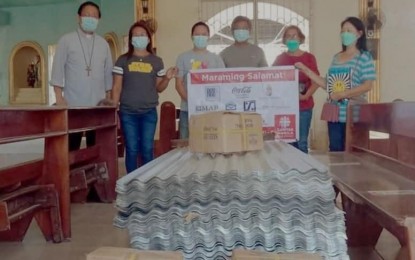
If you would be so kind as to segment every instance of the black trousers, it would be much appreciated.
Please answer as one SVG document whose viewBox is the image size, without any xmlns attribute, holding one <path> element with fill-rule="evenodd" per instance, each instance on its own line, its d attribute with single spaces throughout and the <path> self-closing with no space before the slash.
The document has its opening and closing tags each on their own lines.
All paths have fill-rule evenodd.
<svg viewBox="0 0 415 260">
<path fill-rule="evenodd" d="M 79 150 L 81 145 L 81 142 L 84 132 L 79 132 L 77 133 L 73 133 L 69 134 L 68 139 L 69 137 L 69 151 L 72 151 Z M 95 136 L 96 134 L 94 130 L 90 131 L 85 132 L 87 148 L 88 147 L 95 145 Z"/>
</svg>

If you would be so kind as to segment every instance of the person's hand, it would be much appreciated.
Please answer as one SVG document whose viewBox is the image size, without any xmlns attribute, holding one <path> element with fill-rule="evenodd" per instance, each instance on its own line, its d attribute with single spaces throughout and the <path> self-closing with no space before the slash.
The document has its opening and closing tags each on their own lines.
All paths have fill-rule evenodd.
<svg viewBox="0 0 415 260">
<path fill-rule="evenodd" d="M 309 68 L 301 62 L 296 62 L 294 65 L 296 68 L 303 72 L 306 72 Z"/>
<path fill-rule="evenodd" d="M 63 98 L 65 97 L 60 96 L 62 97 L 58 97 L 57 96 L 55 105 L 58 106 L 68 106 L 67 101 Z"/>
<path fill-rule="evenodd" d="M 299 95 L 299 100 L 302 101 L 308 100 L 308 97 L 306 95 L 300 94 Z"/>
<path fill-rule="evenodd" d="M 345 95 L 346 93 L 344 91 L 342 92 L 332 92 L 330 95 L 330 99 L 335 100 L 333 101 L 338 101 L 347 97 Z"/>
<path fill-rule="evenodd" d="M 97 105 L 98 106 L 115 106 L 115 102 L 113 100 L 106 98 L 101 100 L 100 100 Z"/>
<path fill-rule="evenodd" d="M 166 75 L 167 79 L 171 80 L 172 78 L 176 77 L 178 72 L 178 68 L 176 67 L 171 67 L 167 70 Z"/>
</svg>

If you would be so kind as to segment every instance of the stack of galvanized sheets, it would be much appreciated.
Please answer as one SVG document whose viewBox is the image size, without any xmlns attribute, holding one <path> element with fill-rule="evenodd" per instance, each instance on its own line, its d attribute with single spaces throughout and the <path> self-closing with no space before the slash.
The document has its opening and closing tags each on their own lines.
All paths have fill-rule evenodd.
<svg viewBox="0 0 415 260">
<path fill-rule="evenodd" d="M 118 180 L 116 190 L 118 194 L 116 205 L 119 211 L 113 223 L 120 228 L 128 228 L 132 247 L 145 250 L 182 250 L 186 259 L 227 259 L 235 248 L 243 248 L 277 252 L 317 252 L 327 259 L 348 259 L 343 211 L 336 209 L 334 202 L 335 195 L 326 167 L 309 156 L 282 142 L 265 142 L 264 150 L 259 151 L 225 155 L 196 154 L 191 152 L 186 148 L 175 149 L 124 177 Z"/>
</svg>

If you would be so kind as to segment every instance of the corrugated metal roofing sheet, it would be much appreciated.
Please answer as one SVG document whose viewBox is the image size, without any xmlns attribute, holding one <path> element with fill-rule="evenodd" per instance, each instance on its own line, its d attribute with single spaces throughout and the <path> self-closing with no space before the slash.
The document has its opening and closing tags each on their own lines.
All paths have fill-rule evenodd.
<svg viewBox="0 0 415 260">
<path fill-rule="evenodd" d="M 133 248 L 148 250 L 182 250 L 186 259 L 227 259 L 235 248 L 261 249 L 266 251 L 285 252 L 318 252 L 327 259 L 348 259 L 343 211 L 337 210 L 334 204 L 334 191 L 326 167 L 309 156 L 282 142 L 267 141 L 261 151 L 225 155 L 193 154 L 186 148 L 175 149 L 120 179 L 117 183 L 116 190 L 118 194 L 116 204 L 119 212 L 114 221 L 115 225 L 122 228 L 128 228 Z"/>
</svg>

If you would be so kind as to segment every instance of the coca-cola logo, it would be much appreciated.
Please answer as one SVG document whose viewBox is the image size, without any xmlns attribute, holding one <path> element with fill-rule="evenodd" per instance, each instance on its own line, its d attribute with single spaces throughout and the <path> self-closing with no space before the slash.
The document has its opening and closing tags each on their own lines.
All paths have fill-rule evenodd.
<svg viewBox="0 0 415 260">
<path fill-rule="evenodd" d="M 249 86 L 245 86 L 243 87 L 234 87 L 232 90 L 232 94 L 233 94 L 237 97 L 248 97 L 250 95 L 251 91 L 251 87 Z"/>
<path fill-rule="evenodd" d="M 232 93 L 235 94 L 247 94 L 251 93 L 251 87 L 245 86 L 243 87 L 235 87 L 232 89 Z"/>
</svg>

